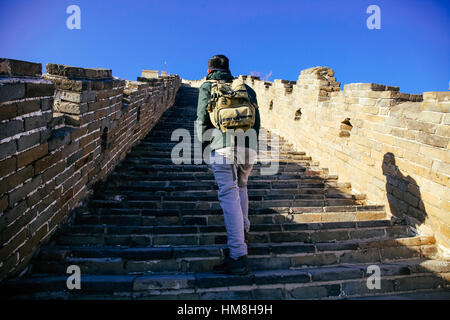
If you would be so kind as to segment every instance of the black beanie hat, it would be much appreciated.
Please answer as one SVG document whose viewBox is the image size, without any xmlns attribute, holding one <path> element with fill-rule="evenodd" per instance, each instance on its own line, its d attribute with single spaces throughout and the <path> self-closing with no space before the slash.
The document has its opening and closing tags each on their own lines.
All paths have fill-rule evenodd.
<svg viewBox="0 0 450 320">
<path fill-rule="evenodd" d="M 229 60 L 226 56 L 222 55 L 216 55 L 209 59 L 208 64 L 208 69 L 213 70 L 229 70 Z"/>
</svg>

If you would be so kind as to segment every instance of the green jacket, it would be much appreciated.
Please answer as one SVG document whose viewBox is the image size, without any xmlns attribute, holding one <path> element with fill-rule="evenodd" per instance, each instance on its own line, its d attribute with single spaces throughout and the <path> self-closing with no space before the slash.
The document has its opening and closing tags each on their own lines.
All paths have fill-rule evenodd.
<svg viewBox="0 0 450 320">
<path fill-rule="evenodd" d="M 219 129 L 214 127 L 211 122 L 206 108 L 210 98 L 211 82 L 204 82 L 199 89 L 199 93 L 197 109 L 197 118 L 196 122 L 197 136 L 198 140 L 203 144 L 203 150 L 209 143 L 211 151 L 213 150 L 235 145 L 234 139 L 226 139 L 226 133 L 222 133 Z M 230 82 L 234 79 L 230 72 L 220 71 L 212 71 L 206 78 L 206 80 L 225 80 Z M 259 110 L 256 109 L 255 121 L 254 128 L 258 138 L 260 126 L 260 117 Z M 247 91 L 250 99 L 253 103 L 257 104 L 256 92 L 246 84 Z M 203 133 L 210 129 L 214 129 L 211 138 L 204 141 Z M 257 143 L 249 143 L 248 139 L 245 140 L 245 147 L 257 150 Z"/>
</svg>

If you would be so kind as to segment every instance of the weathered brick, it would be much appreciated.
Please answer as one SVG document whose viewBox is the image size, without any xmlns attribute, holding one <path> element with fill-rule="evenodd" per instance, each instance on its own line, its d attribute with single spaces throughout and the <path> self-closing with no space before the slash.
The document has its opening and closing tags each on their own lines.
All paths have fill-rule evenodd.
<svg viewBox="0 0 450 320">
<path fill-rule="evenodd" d="M 9 200 L 10 206 L 11 206 L 27 196 L 28 194 L 37 189 L 42 182 L 42 176 L 38 176 L 36 177 L 19 188 L 9 193 Z"/>
<path fill-rule="evenodd" d="M 0 194 L 2 194 L 10 190 L 33 176 L 34 172 L 33 166 L 28 166 L 9 176 L 1 181 L 0 186 Z"/>
<path fill-rule="evenodd" d="M 39 187 L 36 192 L 31 195 L 27 197 L 27 203 L 28 207 L 32 207 L 44 198 L 49 194 L 55 189 L 55 183 L 56 182 L 52 181 L 40 187 Z"/>
<path fill-rule="evenodd" d="M 14 120 L 3 123 L 0 123 L 0 140 L 4 139 L 5 138 L 13 136 L 21 132 L 23 132 L 24 129 L 22 120 Z"/>
<path fill-rule="evenodd" d="M 52 179 L 64 170 L 66 166 L 64 161 L 59 161 L 59 162 L 46 170 L 42 173 L 43 179 L 43 183 L 45 183 L 50 180 Z"/>
<path fill-rule="evenodd" d="M 443 137 L 435 135 L 427 134 L 428 133 L 419 132 L 416 136 L 416 140 L 422 143 L 433 146 L 443 148 L 447 147 L 447 146 L 449 142 L 449 138 L 447 137 Z"/>
<path fill-rule="evenodd" d="M 41 136 L 40 132 L 36 132 L 29 135 L 25 135 L 20 137 L 17 141 L 18 147 L 18 151 L 22 151 L 26 149 L 28 149 L 34 146 L 39 143 L 40 143 L 40 136 Z"/>
<path fill-rule="evenodd" d="M 15 100 L 24 98 L 25 96 L 25 84 L 23 83 L 4 83 L 0 82 L 0 103 L 2 102 Z"/>
<path fill-rule="evenodd" d="M 6 226 L 12 223 L 13 222 L 25 212 L 27 208 L 26 203 L 26 201 L 23 201 L 14 206 L 9 206 L 12 208 L 5 212 L 5 214 L 0 217 L 0 226 Z M 3 242 L 7 239 L 2 238 Z M 2 229 L 2 233 L 4 232 Z"/>
<path fill-rule="evenodd" d="M 17 158 L 17 164 L 18 168 L 20 168 L 29 164 L 36 160 L 41 158 L 45 156 L 48 152 L 48 143 L 42 145 L 40 145 L 24 152 L 18 155 Z"/>
<path fill-rule="evenodd" d="M 6 102 L 8 103 L 4 103 L 0 104 L 0 121 L 7 120 L 11 119 L 17 116 L 17 104 L 14 102 Z"/>
<path fill-rule="evenodd" d="M 28 233 L 25 227 L 19 234 L 15 235 L 13 239 L 5 246 L 0 249 L 0 261 L 3 261 L 18 248 L 18 246 L 22 244 L 26 239 L 27 241 L 27 235 Z"/>
<path fill-rule="evenodd" d="M 38 63 L 34 63 L 26 61 L 11 59 L 0 58 L 0 75 L 17 76 L 29 76 L 33 77 L 38 76 L 42 74 L 42 64 Z"/>
<path fill-rule="evenodd" d="M 14 156 L 2 161 L 0 161 L 0 178 L 5 176 L 11 173 L 12 172 L 16 171 L 17 167 L 17 160 L 15 156 Z"/>
<path fill-rule="evenodd" d="M 44 111 L 52 109 L 53 103 L 53 97 L 45 97 L 40 99 L 40 106 L 42 111 Z"/>
<path fill-rule="evenodd" d="M 5 196 L 0 197 L 0 213 L 4 212 L 7 209 L 9 201 L 8 200 L 8 195 L 3 195 Z"/>
<path fill-rule="evenodd" d="M 14 154 L 17 150 L 17 145 L 15 140 L 11 140 L 11 141 L 0 144 L 0 160 L 2 160 Z"/>
<path fill-rule="evenodd" d="M 38 111 L 39 109 L 40 111 L 40 100 L 38 99 L 27 99 L 16 103 L 18 107 L 18 115 L 22 115 Z"/>
<path fill-rule="evenodd" d="M 94 91 L 72 92 L 74 91 L 61 91 L 60 94 L 60 99 L 66 101 L 74 103 L 82 103 L 95 101 L 96 96 L 96 92 Z"/>
<path fill-rule="evenodd" d="M 300 287 L 290 290 L 290 295 L 295 299 L 314 299 L 333 296 L 339 296 L 341 290 L 339 284 L 332 284 L 334 285 L 311 286 Z"/>
<path fill-rule="evenodd" d="M 38 128 L 42 127 L 46 127 L 48 122 L 52 119 L 52 113 L 50 112 L 46 112 L 41 115 L 37 116 L 28 117 L 24 119 L 25 123 L 25 131 L 27 131 Z"/>
<path fill-rule="evenodd" d="M 63 101 L 56 101 L 54 104 L 54 110 L 60 112 L 65 113 L 76 114 L 80 114 L 88 111 L 88 104 L 86 103 L 78 103 Z"/>
<path fill-rule="evenodd" d="M 31 82 L 27 82 L 26 85 L 26 97 L 36 97 L 49 96 L 53 96 L 54 92 L 54 87 L 52 83 L 50 82 L 43 82 L 37 83 Z"/>
<path fill-rule="evenodd" d="M 39 160 L 35 163 L 35 174 L 38 174 L 50 167 L 61 159 L 61 150 L 57 152 L 53 153 Z"/>
</svg>

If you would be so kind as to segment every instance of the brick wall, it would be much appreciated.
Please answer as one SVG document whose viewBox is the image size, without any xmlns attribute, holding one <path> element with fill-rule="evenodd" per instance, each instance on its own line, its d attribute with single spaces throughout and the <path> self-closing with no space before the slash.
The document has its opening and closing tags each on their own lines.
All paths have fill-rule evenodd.
<svg viewBox="0 0 450 320">
<path fill-rule="evenodd" d="M 371 83 L 356 83 L 345 85 L 342 91 L 331 69 L 324 67 L 317 67 L 302 71 L 297 81 L 276 80 L 272 82 L 260 81 L 257 77 L 241 76 L 257 93 L 263 127 L 270 129 L 278 129 L 280 134 L 299 149 L 305 151 L 344 181 L 351 181 L 354 191 L 367 194 L 369 200 L 374 203 L 385 204 L 388 212 L 393 215 L 405 219 L 421 233 L 434 234 L 443 255 L 448 255 L 450 246 L 450 218 L 449 201 L 450 153 L 449 148 L 450 126 L 450 92 L 428 92 L 421 95 L 412 95 L 399 92 L 399 88 Z"/>
<path fill-rule="evenodd" d="M 15 275 L 24 269 L 40 244 L 46 241 L 61 223 L 69 218 L 71 210 L 77 207 L 92 189 L 93 184 L 104 179 L 108 174 L 126 155 L 134 145 L 150 131 L 164 111 L 172 105 L 181 82 L 178 76 L 138 77 L 139 81 L 125 81 L 113 77 L 111 70 L 78 68 L 55 64 L 46 64 L 47 74 L 41 75 L 42 64 L 0 58 L 0 245 L 0 280 Z"/>
</svg>

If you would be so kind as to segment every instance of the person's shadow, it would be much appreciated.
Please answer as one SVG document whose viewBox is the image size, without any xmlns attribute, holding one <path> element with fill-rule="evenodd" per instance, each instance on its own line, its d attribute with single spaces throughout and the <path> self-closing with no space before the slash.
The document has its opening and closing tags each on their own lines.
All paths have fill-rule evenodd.
<svg viewBox="0 0 450 320">
<path fill-rule="evenodd" d="M 427 215 L 421 196 L 420 189 L 415 180 L 410 176 L 404 176 L 396 164 L 395 155 L 389 152 L 384 155 L 382 166 L 383 173 L 386 177 L 386 193 L 391 213 L 396 218 L 400 220 L 404 220 L 407 224 L 416 229 L 425 222 Z"/>
</svg>

